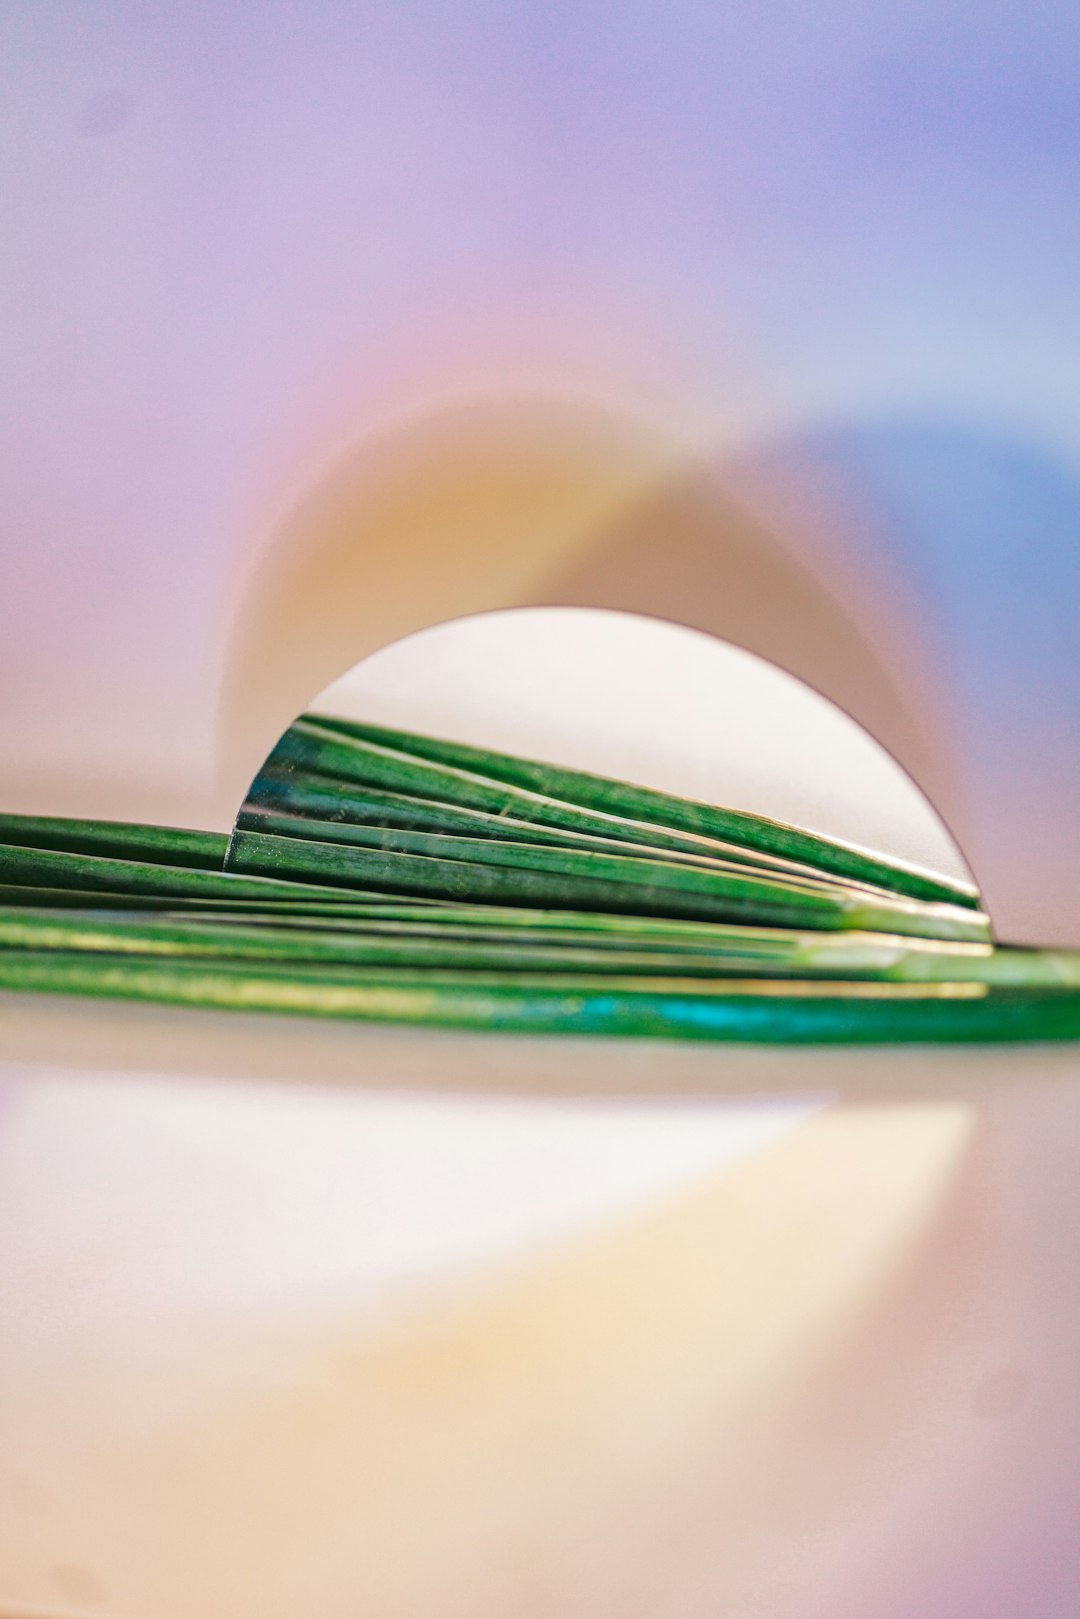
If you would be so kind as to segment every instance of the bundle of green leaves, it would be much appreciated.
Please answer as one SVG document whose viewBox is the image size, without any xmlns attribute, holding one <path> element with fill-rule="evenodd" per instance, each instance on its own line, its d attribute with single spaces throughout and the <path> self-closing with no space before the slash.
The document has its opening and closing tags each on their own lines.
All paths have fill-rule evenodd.
<svg viewBox="0 0 1080 1619">
<path fill-rule="evenodd" d="M 311 713 L 289 728 L 252 785 L 231 836 L 140 825 L 0 815 L 0 989 L 107 996 L 205 1006 L 507 1030 L 770 1042 L 981 1041 L 1080 1037 L 1080 953 L 997 947 L 974 888 L 790 825 L 582 772 L 401 731 Z"/>
</svg>

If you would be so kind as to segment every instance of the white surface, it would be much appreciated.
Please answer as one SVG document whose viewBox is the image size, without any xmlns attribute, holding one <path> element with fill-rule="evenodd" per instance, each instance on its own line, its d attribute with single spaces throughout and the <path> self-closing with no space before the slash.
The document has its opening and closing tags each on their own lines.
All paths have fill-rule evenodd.
<svg viewBox="0 0 1080 1619">
<path fill-rule="evenodd" d="M 629 779 L 684 795 L 762 813 L 929 865 L 948 874 L 966 875 L 955 847 L 927 800 L 885 750 L 829 702 L 764 660 L 696 631 L 631 615 L 582 609 L 520 609 L 452 622 L 410 637 L 369 658 L 314 699 L 312 708 L 433 733 Z"/>
<path fill-rule="evenodd" d="M 937 1491 L 977 1492 L 979 1454 L 945 1416 L 928 1433 L 925 1414 L 955 1386 L 991 1376 L 983 1404 L 1007 1408 L 1017 1386 L 1005 1283 L 969 1293 L 960 1351 L 909 1277 L 920 1277 L 971 1140 L 970 1096 L 988 1071 L 1006 1086 L 1018 1071 L 1015 1055 L 766 1052 L 493 1038 L 8 999 L 0 1014 L 0 1474 L 0 1608 L 134 1619 L 290 1619 L 303 1610 L 327 1619 L 716 1619 L 820 1619 L 867 1613 L 878 1562 L 895 1557 Z M 787 814 L 947 863 L 942 837 L 893 765 L 825 706 L 760 664 L 690 634 L 636 621 L 527 613 L 456 625 L 390 650 L 351 678 L 349 701 L 373 716 L 509 745 Z M 834 1082 L 869 1096 L 956 1087 L 957 1101 L 823 1110 L 819 1098 Z M 881 1607 L 881 1619 L 955 1615 L 925 1597 L 912 1608 Z M 1072 1262 L 1067 1253 L 1047 1271 L 1055 1299 Z M 933 1253 L 967 1252 L 947 1223 Z M 792 779 L 771 770 L 781 742 Z M 1045 1189 L 1043 1225 L 1058 1213 Z"/>
<path fill-rule="evenodd" d="M 2 1343 L 6 1371 L 66 1354 L 75 1339 L 115 1353 L 118 1326 L 140 1321 L 156 1330 L 182 1331 L 187 1311 L 273 1319 L 314 1309 L 376 1310 L 477 1268 L 504 1265 L 521 1250 L 660 1199 L 679 1186 L 739 1160 L 774 1139 L 815 1104 L 778 1106 L 587 1102 L 557 1106 L 533 1099 L 373 1095 L 323 1087 L 272 1087 L 263 1092 L 235 1081 L 194 1084 L 148 1072 L 94 1080 L 43 1067 L 9 1069 L 0 1083 L 0 1180 L 6 1217 L 0 1227 L 0 1296 L 8 1303 Z"/>
</svg>

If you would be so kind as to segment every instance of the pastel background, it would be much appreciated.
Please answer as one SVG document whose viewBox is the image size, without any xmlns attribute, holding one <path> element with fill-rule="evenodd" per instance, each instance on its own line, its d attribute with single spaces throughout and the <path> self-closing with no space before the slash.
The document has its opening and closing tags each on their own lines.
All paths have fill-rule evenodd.
<svg viewBox="0 0 1080 1619">
<path fill-rule="evenodd" d="M 1080 30 L 1072 6 L 635 3 L 195 4 L 47 2 L 3 7 L 3 507 L 8 543 L 0 603 L 0 744 L 11 805 L 225 824 L 272 737 L 323 683 L 396 635 L 472 611 L 556 598 L 653 610 L 752 646 L 837 699 L 903 759 L 956 830 L 1003 930 L 1016 937 L 1077 937 L 1080 873 L 1072 831 L 1080 804 L 1080 675 L 1071 649 L 1078 589 L 1075 59 Z M 666 594 L 627 586 L 620 537 L 633 526 L 652 556 L 675 547 Z M 773 571 L 729 593 L 747 558 Z"/>
<path fill-rule="evenodd" d="M 1077 18 L 1072 5 L 608 3 L 8 0 L 0 5 L 0 409 L 0 808 L 228 825 L 252 771 L 293 714 L 364 655 L 385 649 L 354 678 L 364 708 L 727 797 L 955 867 L 959 853 L 897 768 L 833 708 L 695 629 L 790 668 L 882 740 L 933 797 L 1010 937 L 1080 942 L 1080 667 L 1073 648 L 1080 591 Z M 0 1604 L 13 1616 L 349 1615 L 372 1619 L 1074 1619 L 1079 1607 L 1075 1055 L 1071 1052 L 735 1052 L 465 1039 L 7 1000 L 0 1010 Z M 623 611 L 601 624 L 497 612 L 565 604 Z"/>
</svg>

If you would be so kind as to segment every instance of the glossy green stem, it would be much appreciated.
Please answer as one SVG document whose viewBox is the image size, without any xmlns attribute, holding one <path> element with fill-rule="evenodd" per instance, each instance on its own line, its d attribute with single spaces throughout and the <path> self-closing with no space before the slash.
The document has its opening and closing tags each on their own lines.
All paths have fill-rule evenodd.
<svg viewBox="0 0 1080 1619">
<path fill-rule="evenodd" d="M 704 871 L 630 857 L 577 854 L 523 845 L 505 845 L 515 863 L 509 866 L 460 857 L 446 858 L 447 845 L 458 840 L 431 840 L 428 847 L 442 846 L 443 856 L 357 847 L 290 836 L 263 835 L 238 828 L 231 842 L 227 864 L 231 871 L 389 893 L 404 893 L 459 901 L 577 909 L 820 929 L 851 928 L 980 942 L 988 938 L 985 917 L 958 907 L 936 906 L 896 898 L 870 901 L 841 889 L 817 890 L 745 873 Z M 494 844 L 482 845 L 485 861 L 500 858 Z"/>
<path fill-rule="evenodd" d="M 107 821 L 85 821 L 73 819 L 0 814 L 0 844 L 95 855 L 118 859 L 222 872 L 228 840 L 227 835 L 190 829 Z"/>
<path fill-rule="evenodd" d="M 655 859 L 709 865 L 718 857 L 703 843 L 686 849 L 642 844 L 637 841 L 562 829 L 429 799 L 365 787 L 356 782 L 337 781 L 310 773 L 279 768 L 262 772 L 252 784 L 237 823 L 252 829 L 258 817 L 275 816 L 338 826 L 340 840 L 347 841 L 347 828 L 398 830 L 468 838 L 472 840 L 495 839 L 606 853 L 642 852 Z"/>
<path fill-rule="evenodd" d="M 917 899 L 977 907 L 980 899 L 972 885 L 952 881 L 905 862 L 890 860 L 864 849 L 761 816 L 699 802 L 598 775 L 408 732 L 314 713 L 304 718 L 344 738 L 417 756 L 443 768 L 502 781 L 510 787 L 637 822 L 720 841 L 754 852 L 799 862 L 842 877 L 868 882 Z"/>
<path fill-rule="evenodd" d="M 723 841 L 700 833 L 680 831 L 626 817 L 598 803 L 586 807 L 484 775 L 335 730 L 321 720 L 304 715 L 281 738 L 263 769 L 268 776 L 287 777 L 295 770 L 309 776 L 313 772 L 368 791 L 373 789 L 426 799 L 434 806 L 471 809 L 489 815 L 557 830 L 714 859 L 747 868 L 752 874 L 820 885 L 834 875 L 817 865 L 749 846 L 738 840 Z M 853 874 L 843 881 L 876 896 L 892 896 L 896 888 L 867 881 Z M 263 790 L 261 774 L 251 788 L 256 800 Z"/>
<path fill-rule="evenodd" d="M 6 888 L 53 888 L 91 893 L 99 889 L 107 893 L 165 899 L 224 900 L 232 902 L 247 899 L 264 903 L 307 899 L 333 904 L 340 890 L 278 882 L 262 877 L 239 877 L 229 873 L 56 849 L 0 844 L 0 883 Z"/>
<path fill-rule="evenodd" d="M 965 982 L 1011 986 L 1080 988 L 1080 952 L 1030 950 L 919 942 L 875 934 L 769 933 L 711 925 L 696 927 L 688 938 L 657 937 L 642 929 L 620 933 L 582 928 L 522 928 L 459 920 L 461 912 L 409 914 L 402 918 L 300 919 L 287 926 L 273 910 L 252 918 L 233 913 L 223 919 L 187 914 L 1 907 L 0 949 L 69 950 L 214 958 L 440 967 L 464 971 L 560 971 L 705 977 L 803 977 L 904 982 Z"/>
<path fill-rule="evenodd" d="M 837 1044 L 1059 1040 L 1080 1037 L 1080 995 L 1076 991 L 992 989 L 977 985 L 850 985 L 732 981 L 716 985 L 686 980 L 461 974 L 367 969 L 194 962 L 73 953 L 0 950 L 0 989 L 112 997 L 247 1011 L 266 1011 L 514 1032 L 646 1037 L 783 1044 Z"/>
</svg>

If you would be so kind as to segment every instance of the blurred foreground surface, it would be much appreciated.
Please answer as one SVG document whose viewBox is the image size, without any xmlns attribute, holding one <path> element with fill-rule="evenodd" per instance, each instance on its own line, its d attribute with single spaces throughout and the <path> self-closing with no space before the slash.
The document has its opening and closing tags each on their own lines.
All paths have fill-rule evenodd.
<svg viewBox="0 0 1080 1619">
<path fill-rule="evenodd" d="M 1080 1324 L 1080 1245 L 1072 1202 L 1080 1127 L 1080 1059 L 1071 1051 L 775 1052 L 461 1036 L 6 997 L 0 1016 L 0 1612 L 140 1619 L 292 1619 L 300 1611 L 352 1619 L 884 1619 L 1073 1617 L 1079 1590 L 1080 1428 L 1073 1391 Z M 828 706 L 746 657 L 658 625 L 650 657 L 626 626 L 534 614 L 449 628 L 373 659 L 336 698 L 374 717 L 528 749 L 786 815 L 955 868 L 945 836 L 893 765 Z M 702 712 L 729 717 L 726 749 L 703 744 Z"/>
</svg>

